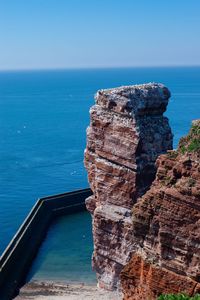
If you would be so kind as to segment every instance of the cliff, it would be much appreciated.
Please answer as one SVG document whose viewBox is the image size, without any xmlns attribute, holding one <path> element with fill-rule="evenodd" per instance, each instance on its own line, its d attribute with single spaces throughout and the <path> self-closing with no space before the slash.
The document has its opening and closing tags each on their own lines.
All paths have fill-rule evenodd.
<svg viewBox="0 0 200 300">
<path fill-rule="evenodd" d="M 86 200 L 87 209 L 91 212 L 93 221 L 93 238 L 94 242 L 93 263 L 93 268 L 96 270 L 99 286 L 108 289 L 113 289 L 117 287 L 120 272 L 124 266 L 130 259 L 130 255 L 135 247 L 135 238 L 133 234 L 132 209 L 138 198 L 146 192 L 155 178 L 156 169 L 155 162 L 158 156 L 163 153 L 172 148 L 172 135 L 167 118 L 162 115 L 166 109 L 170 95 L 169 90 L 161 84 L 148 84 L 132 86 L 127 86 L 114 89 L 102 90 L 98 91 L 96 97 L 96 104 L 90 109 L 90 126 L 87 130 L 87 147 L 85 151 L 85 165 L 88 172 L 88 177 L 93 195 Z"/>
<path fill-rule="evenodd" d="M 177 151 L 171 151 L 166 154 L 159 157 L 156 163 L 158 169 L 157 170 L 156 178 L 149 191 L 137 201 L 132 210 L 133 234 L 134 249 L 132 253 L 132 258 L 124 268 L 121 274 L 121 281 L 124 294 L 124 300 L 128 300 L 132 299 L 137 300 L 155 299 L 160 293 L 173 293 L 184 292 L 191 296 L 196 293 L 200 293 L 200 120 L 194 122 L 188 136 L 180 140 L 179 146 Z"/>
</svg>

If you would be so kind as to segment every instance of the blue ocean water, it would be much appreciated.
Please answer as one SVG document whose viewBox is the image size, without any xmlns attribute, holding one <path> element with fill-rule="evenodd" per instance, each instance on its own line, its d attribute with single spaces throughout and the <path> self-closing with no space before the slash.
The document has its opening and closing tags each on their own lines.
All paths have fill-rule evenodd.
<svg viewBox="0 0 200 300">
<path fill-rule="evenodd" d="M 89 108 L 94 102 L 93 95 L 98 89 L 114 87 L 122 85 L 137 84 L 147 82 L 162 82 L 170 89 L 172 96 L 166 114 L 169 118 L 174 135 L 174 147 L 177 147 L 178 139 L 187 133 L 192 120 L 200 117 L 200 68 L 143 68 L 109 69 L 46 71 L 0 72 L 0 252 L 2 252 L 26 216 L 38 197 L 84 188 L 88 186 L 86 173 L 83 164 L 83 152 L 85 147 L 86 137 L 85 131 L 89 123 Z M 67 230 L 69 221 L 63 219 L 61 223 L 54 224 L 49 233 L 44 249 L 50 249 L 50 240 L 59 236 L 61 231 L 67 240 Z M 75 218 L 74 226 L 81 229 L 80 222 L 83 221 L 89 238 L 90 247 L 87 253 L 91 253 L 92 244 L 91 235 L 91 227 L 87 225 L 89 221 L 89 215 L 84 215 Z M 45 259 L 41 251 L 40 258 L 40 266 Z M 69 251 L 62 248 L 63 257 Z M 78 239 L 78 233 L 75 233 L 73 239 Z M 52 261 L 48 259 L 47 266 Z M 86 254 L 85 263 L 88 259 Z M 62 242 L 59 247 L 63 247 Z"/>
</svg>

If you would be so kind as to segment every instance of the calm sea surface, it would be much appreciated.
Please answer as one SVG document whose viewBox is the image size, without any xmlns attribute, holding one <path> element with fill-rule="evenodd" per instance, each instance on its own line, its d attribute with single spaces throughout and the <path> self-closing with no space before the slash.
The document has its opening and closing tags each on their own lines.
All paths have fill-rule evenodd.
<svg viewBox="0 0 200 300">
<path fill-rule="evenodd" d="M 35 202 L 38 197 L 84 188 L 88 186 L 86 174 L 83 164 L 83 151 L 85 147 L 86 136 L 85 131 L 89 121 L 89 108 L 94 103 L 93 96 L 98 89 L 148 82 L 162 82 L 170 89 L 172 96 L 166 114 L 169 118 L 174 135 L 174 147 L 177 147 L 177 143 L 180 137 L 186 134 L 193 119 L 200 118 L 200 68 L 135 68 L 131 69 L 72 70 L 62 71 L 5 72 L 0 72 L 0 252 L 2 252 Z M 49 231 L 47 238 L 32 269 L 30 276 L 47 279 L 56 277 L 62 279 L 80 280 L 91 275 L 90 262 L 92 247 L 90 216 L 86 213 L 65 217 L 54 223 Z"/>
</svg>

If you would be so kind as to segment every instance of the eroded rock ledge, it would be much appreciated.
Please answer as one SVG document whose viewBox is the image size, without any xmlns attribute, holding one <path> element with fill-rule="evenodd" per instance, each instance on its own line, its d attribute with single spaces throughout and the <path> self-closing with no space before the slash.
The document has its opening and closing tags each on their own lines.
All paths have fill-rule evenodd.
<svg viewBox="0 0 200 300">
<path fill-rule="evenodd" d="M 90 109 L 90 126 L 87 130 L 87 147 L 85 151 L 85 165 L 87 169 L 89 182 L 94 195 L 89 197 L 86 202 L 87 208 L 91 212 L 93 219 L 93 237 L 94 243 L 93 262 L 93 266 L 96 271 L 99 285 L 107 289 L 112 289 L 116 288 L 119 279 L 119 275 L 123 267 L 130 259 L 130 255 L 135 247 L 135 242 L 133 232 L 132 212 L 131 209 L 138 198 L 144 194 L 149 188 L 155 177 L 156 168 L 155 162 L 159 154 L 165 153 L 168 149 L 172 149 L 172 135 L 167 118 L 162 115 L 166 109 L 170 95 L 169 90 L 161 84 L 151 83 L 143 85 L 128 86 L 112 89 L 98 91 L 96 97 L 96 104 Z"/>
<path fill-rule="evenodd" d="M 158 168 L 155 181 L 154 181 L 150 190 L 142 197 L 138 201 L 134 206 L 132 211 L 133 229 L 133 240 L 135 244 L 135 248 L 132 253 L 132 257 L 121 273 L 121 279 L 124 295 L 124 300 L 155 300 L 160 293 L 180 293 L 184 292 L 191 296 L 200 293 L 200 120 L 196 120 L 193 124 L 188 136 L 180 140 L 178 151 L 171 151 L 166 154 L 159 157 L 156 163 Z"/>
</svg>

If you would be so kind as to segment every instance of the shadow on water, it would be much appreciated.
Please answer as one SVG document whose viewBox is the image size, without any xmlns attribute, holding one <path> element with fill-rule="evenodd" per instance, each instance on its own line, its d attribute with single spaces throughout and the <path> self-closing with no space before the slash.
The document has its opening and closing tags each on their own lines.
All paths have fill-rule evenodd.
<svg viewBox="0 0 200 300">
<path fill-rule="evenodd" d="M 93 247 L 91 223 L 91 218 L 88 212 L 81 212 L 57 218 L 50 227 L 45 240 L 39 250 L 38 254 L 33 263 L 26 280 L 27 282 L 35 280 L 41 281 L 52 280 L 70 282 L 82 282 L 90 284 L 95 284 L 96 280 L 95 274 L 92 270 L 91 265 L 91 259 Z"/>
</svg>

